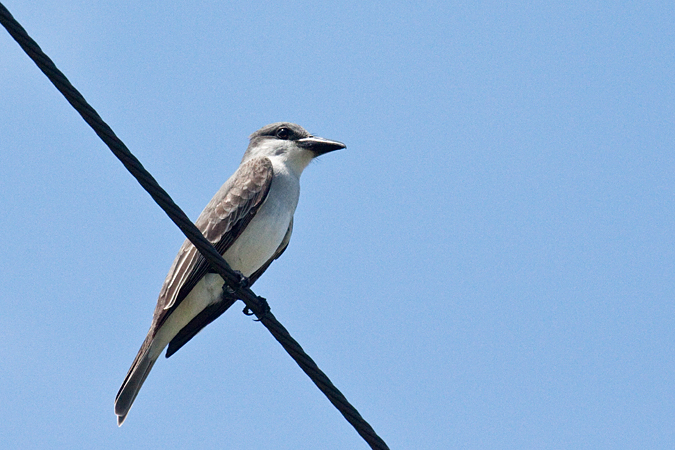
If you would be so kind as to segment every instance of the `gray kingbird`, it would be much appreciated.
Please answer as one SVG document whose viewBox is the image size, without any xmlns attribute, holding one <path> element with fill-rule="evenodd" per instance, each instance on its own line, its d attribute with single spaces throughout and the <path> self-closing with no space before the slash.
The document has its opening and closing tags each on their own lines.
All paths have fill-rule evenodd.
<svg viewBox="0 0 675 450">
<path fill-rule="evenodd" d="M 299 180 L 301 174 L 314 157 L 346 147 L 343 143 L 313 136 L 300 126 L 290 123 L 273 123 L 262 128 L 250 136 L 250 142 L 238 169 L 224 184 L 207 205 L 195 223 L 198 228 L 220 253 L 232 268 L 248 278 L 250 285 L 258 279 L 274 260 L 280 256 L 289 244 L 293 226 L 293 216 L 298 202 L 300 189 Z M 203 328 L 225 312 L 236 300 L 224 287 L 224 281 L 221 276 L 213 272 L 209 264 L 187 239 L 181 247 L 161 288 L 150 329 L 115 399 L 115 409 L 118 425 L 123 423 L 138 393 L 154 364 L 167 345 L 167 358 L 176 352 Z"/>
</svg>

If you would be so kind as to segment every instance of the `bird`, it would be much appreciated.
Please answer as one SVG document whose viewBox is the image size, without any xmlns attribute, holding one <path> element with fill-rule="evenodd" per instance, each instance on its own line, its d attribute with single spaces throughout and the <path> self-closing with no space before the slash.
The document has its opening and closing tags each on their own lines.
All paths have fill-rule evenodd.
<svg viewBox="0 0 675 450">
<path fill-rule="evenodd" d="M 293 219 L 300 193 L 299 179 L 303 171 L 314 158 L 333 151 L 346 148 L 345 144 L 312 135 L 299 125 L 287 121 L 267 125 L 250 135 L 250 141 L 238 168 L 216 193 L 194 224 L 214 246 L 234 271 L 238 272 L 250 287 L 287 248 L 293 230 Z M 116 396 L 114 409 L 119 427 L 123 424 L 135 399 L 155 363 L 165 348 L 167 358 L 180 349 L 202 329 L 224 313 L 237 299 L 225 284 L 223 278 L 212 270 L 210 265 L 189 240 L 185 240 L 173 262 L 159 293 L 150 328 Z"/>
</svg>

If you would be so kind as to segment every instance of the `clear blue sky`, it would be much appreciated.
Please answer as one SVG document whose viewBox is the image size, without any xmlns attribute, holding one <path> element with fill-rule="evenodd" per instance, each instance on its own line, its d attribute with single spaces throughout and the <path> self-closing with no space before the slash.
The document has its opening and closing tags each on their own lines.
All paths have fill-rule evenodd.
<svg viewBox="0 0 675 450">
<path fill-rule="evenodd" d="M 237 166 L 251 133 L 271 121 L 294 121 L 321 136 L 346 142 L 348 149 L 327 155 L 305 171 L 291 246 L 256 285 L 276 315 L 393 449 L 675 449 L 675 4 L 671 2 L 288 2 L 2 1 L 193 220 Z M 116 428 L 113 399 L 148 329 L 158 292 L 183 236 L 4 31 L 0 35 L 0 226 L 4 242 L 0 254 L 0 435 L 6 447 L 26 449 L 335 449 L 368 448 L 262 326 L 233 308 L 168 360 L 160 358 L 122 428 Z"/>
</svg>

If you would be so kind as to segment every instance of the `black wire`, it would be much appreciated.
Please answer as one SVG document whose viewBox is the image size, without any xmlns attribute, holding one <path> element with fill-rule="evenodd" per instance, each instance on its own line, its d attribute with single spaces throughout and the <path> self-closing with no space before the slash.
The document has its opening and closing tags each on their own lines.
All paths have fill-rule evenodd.
<svg viewBox="0 0 675 450">
<path fill-rule="evenodd" d="M 343 395 L 290 335 L 283 325 L 277 321 L 264 300 L 259 297 L 250 289 L 240 285 L 240 277 L 235 274 L 223 258 L 149 173 L 77 90 L 18 22 L 13 17 L 1 2 L 0 5 L 0 21 L 9 33 L 74 108 L 82 117 L 170 218 L 233 289 L 237 295 L 257 317 L 322 392 L 373 449 L 384 450 L 388 447 Z"/>
</svg>

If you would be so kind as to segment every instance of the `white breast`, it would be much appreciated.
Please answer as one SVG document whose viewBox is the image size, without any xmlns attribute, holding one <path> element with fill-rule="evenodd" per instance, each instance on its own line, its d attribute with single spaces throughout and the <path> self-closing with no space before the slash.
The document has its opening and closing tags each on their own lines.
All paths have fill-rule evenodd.
<svg viewBox="0 0 675 450">
<path fill-rule="evenodd" d="M 239 271 L 246 276 L 250 276 L 272 257 L 282 241 L 287 231 L 297 205 L 299 196 L 299 180 L 285 169 L 282 165 L 277 166 L 273 160 L 274 176 L 268 196 L 244 231 L 223 256 L 233 269 Z"/>
</svg>

